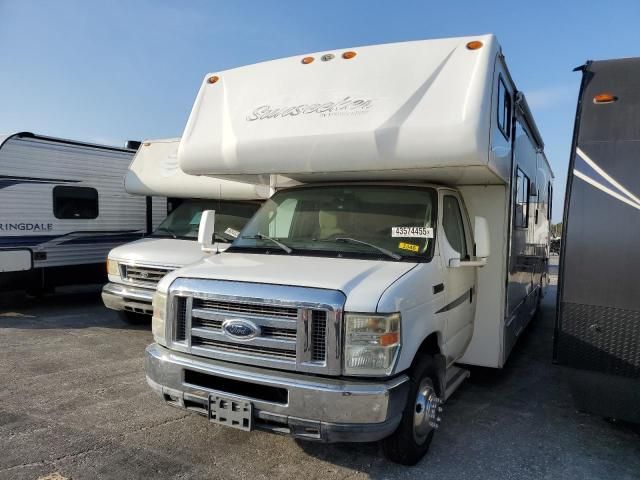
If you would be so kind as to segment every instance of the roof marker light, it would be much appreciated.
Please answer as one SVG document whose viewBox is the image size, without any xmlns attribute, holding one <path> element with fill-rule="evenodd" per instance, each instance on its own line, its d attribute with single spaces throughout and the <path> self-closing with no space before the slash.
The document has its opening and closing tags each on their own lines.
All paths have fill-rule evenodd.
<svg viewBox="0 0 640 480">
<path fill-rule="evenodd" d="M 219 77 L 214 75 L 214 76 L 209 77 L 207 80 L 208 83 L 212 84 L 216 83 L 219 79 Z"/>
<path fill-rule="evenodd" d="M 595 95 L 593 98 L 593 102 L 596 104 L 603 104 L 612 103 L 618 100 L 618 97 L 610 93 L 606 92 Z"/>
<path fill-rule="evenodd" d="M 471 41 L 466 44 L 466 48 L 470 50 L 475 50 L 480 49 L 483 45 L 484 44 L 480 41 L 476 41 L 478 40 L 474 41 Z"/>
<path fill-rule="evenodd" d="M 321 57 L 322 62 L 323 61 L 327 61 L 331 60 L 336 56 L 333 54 L 326 54 Z"/>
<path fill-rule="evenodd" d="M 309 64 L 313 62 L 314 61 L 314 57 L 308 56 L 309 57 L 304 57 L 301 62 L 304 64 Z"/>
<path fill-rule="evenodd" d="M 342 55 L 343 58 L 348 60 L 353 58 L 358 54 L 354 51 L 346 51 L 348 52 L 344 52 Z"/>
</svg>

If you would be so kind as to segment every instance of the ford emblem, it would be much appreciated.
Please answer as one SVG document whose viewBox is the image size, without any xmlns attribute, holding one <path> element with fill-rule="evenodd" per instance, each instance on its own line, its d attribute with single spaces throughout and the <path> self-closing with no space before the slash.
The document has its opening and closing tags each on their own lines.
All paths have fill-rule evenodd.
<svg viewBox="0 0 640 480">
<path fill-rule="evenodd" d="M 252 322 L 242 319 L 232 319 L 230 320 L 225 320 L 222 325 L 222 330 L 224 334 L 235 339 L 242 340 L 248 340 L 256 337 L 260 335 L 260 328 Z"/>
</svg>

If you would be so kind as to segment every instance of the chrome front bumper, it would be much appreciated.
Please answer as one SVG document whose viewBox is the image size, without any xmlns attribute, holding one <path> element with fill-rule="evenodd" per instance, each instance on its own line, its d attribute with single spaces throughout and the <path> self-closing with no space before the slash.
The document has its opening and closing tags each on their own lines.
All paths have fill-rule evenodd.
<svg viewBox="0 0 640 480">
<path fill-rule="evenodd" d="M 209 404 L 209 395 L 214 392 L 244 399 L 253 403 L 254 428 L 285 434 L 304 439 L 328 442 L 363 442 L 380 440 L 394 432 L 400 422 L 408 390 L 408 378 L 405 374 L 387 381 L 335 379 L 233 364 L 172 351 L 157 344 L 150 344 L 146 350 L 145 369 L 149 385 L 170 405 L 207 415 Z M 265 398 L 265 392 L 280 391 L 279 398 Z"/>
<path fill-rule="evenodd" d="M 102 299 L 106 307 L 115 310 L 123 310 L 151 315 L 153 314 L 152 305 L 152 300 L 155 290 L 146 288 L 129 286 L 115 283 L 107 283 L 102 290 Z"/>
</svg>

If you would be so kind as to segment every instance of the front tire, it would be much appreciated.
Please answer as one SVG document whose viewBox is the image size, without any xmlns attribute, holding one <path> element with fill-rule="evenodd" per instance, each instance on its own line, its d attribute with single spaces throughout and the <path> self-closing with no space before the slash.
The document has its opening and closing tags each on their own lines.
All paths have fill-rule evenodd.
<svg viewBox="0 0 640 480">
<path fill-rule="evenodd" d="M 412 466 L 419 462 L 427 453 L 435 432 L 439 425 L 442 410 L 441 403 L 441 395 L 436 366 L 433 357 L 426 355 L 420 355 L 410 374 L 409 389 L 407 400 L 400 424 L 393 434 L 382 440 L 382 449 L 387 459 L 403 465 Z"/>
</svg>

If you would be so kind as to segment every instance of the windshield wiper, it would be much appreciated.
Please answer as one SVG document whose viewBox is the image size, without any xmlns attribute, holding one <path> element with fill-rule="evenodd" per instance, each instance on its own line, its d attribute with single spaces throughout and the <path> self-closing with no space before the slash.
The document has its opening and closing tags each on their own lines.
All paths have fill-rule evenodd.
<svg viewBox="0 0 640 480">
<path fill-rule="evenodd" d="M 177 239 L 177 235 L 172 231 L 165 227 L 163 227 L 159 226 L 155 231 L 154 233 L 156 232 L 163 231 L 168 233 L 173 236 L 174 239 Z"/>
<path fill-rule="evenodd" d="M 358 244 L 368 246 L 392 258 L 397 261 L 402 259 L 401 255 L 395 253 L 382 247 L 364 241 L 349 237 L 338 237 L 334 239 L 336 242 L 340 242 Z"/>
<path fill-rule="evenodd" d="M 247 236 L 243 236 L 240 238 L 247 239 L 253 239 L 268 240 L 270 241 L 279 247 L 283 250 L 288 254 L 290 254 L 293 250 L 289 247 L 283 243 L 269 236 L 261 234 L 255 234 L 257 235 Z"/>
</svg>

